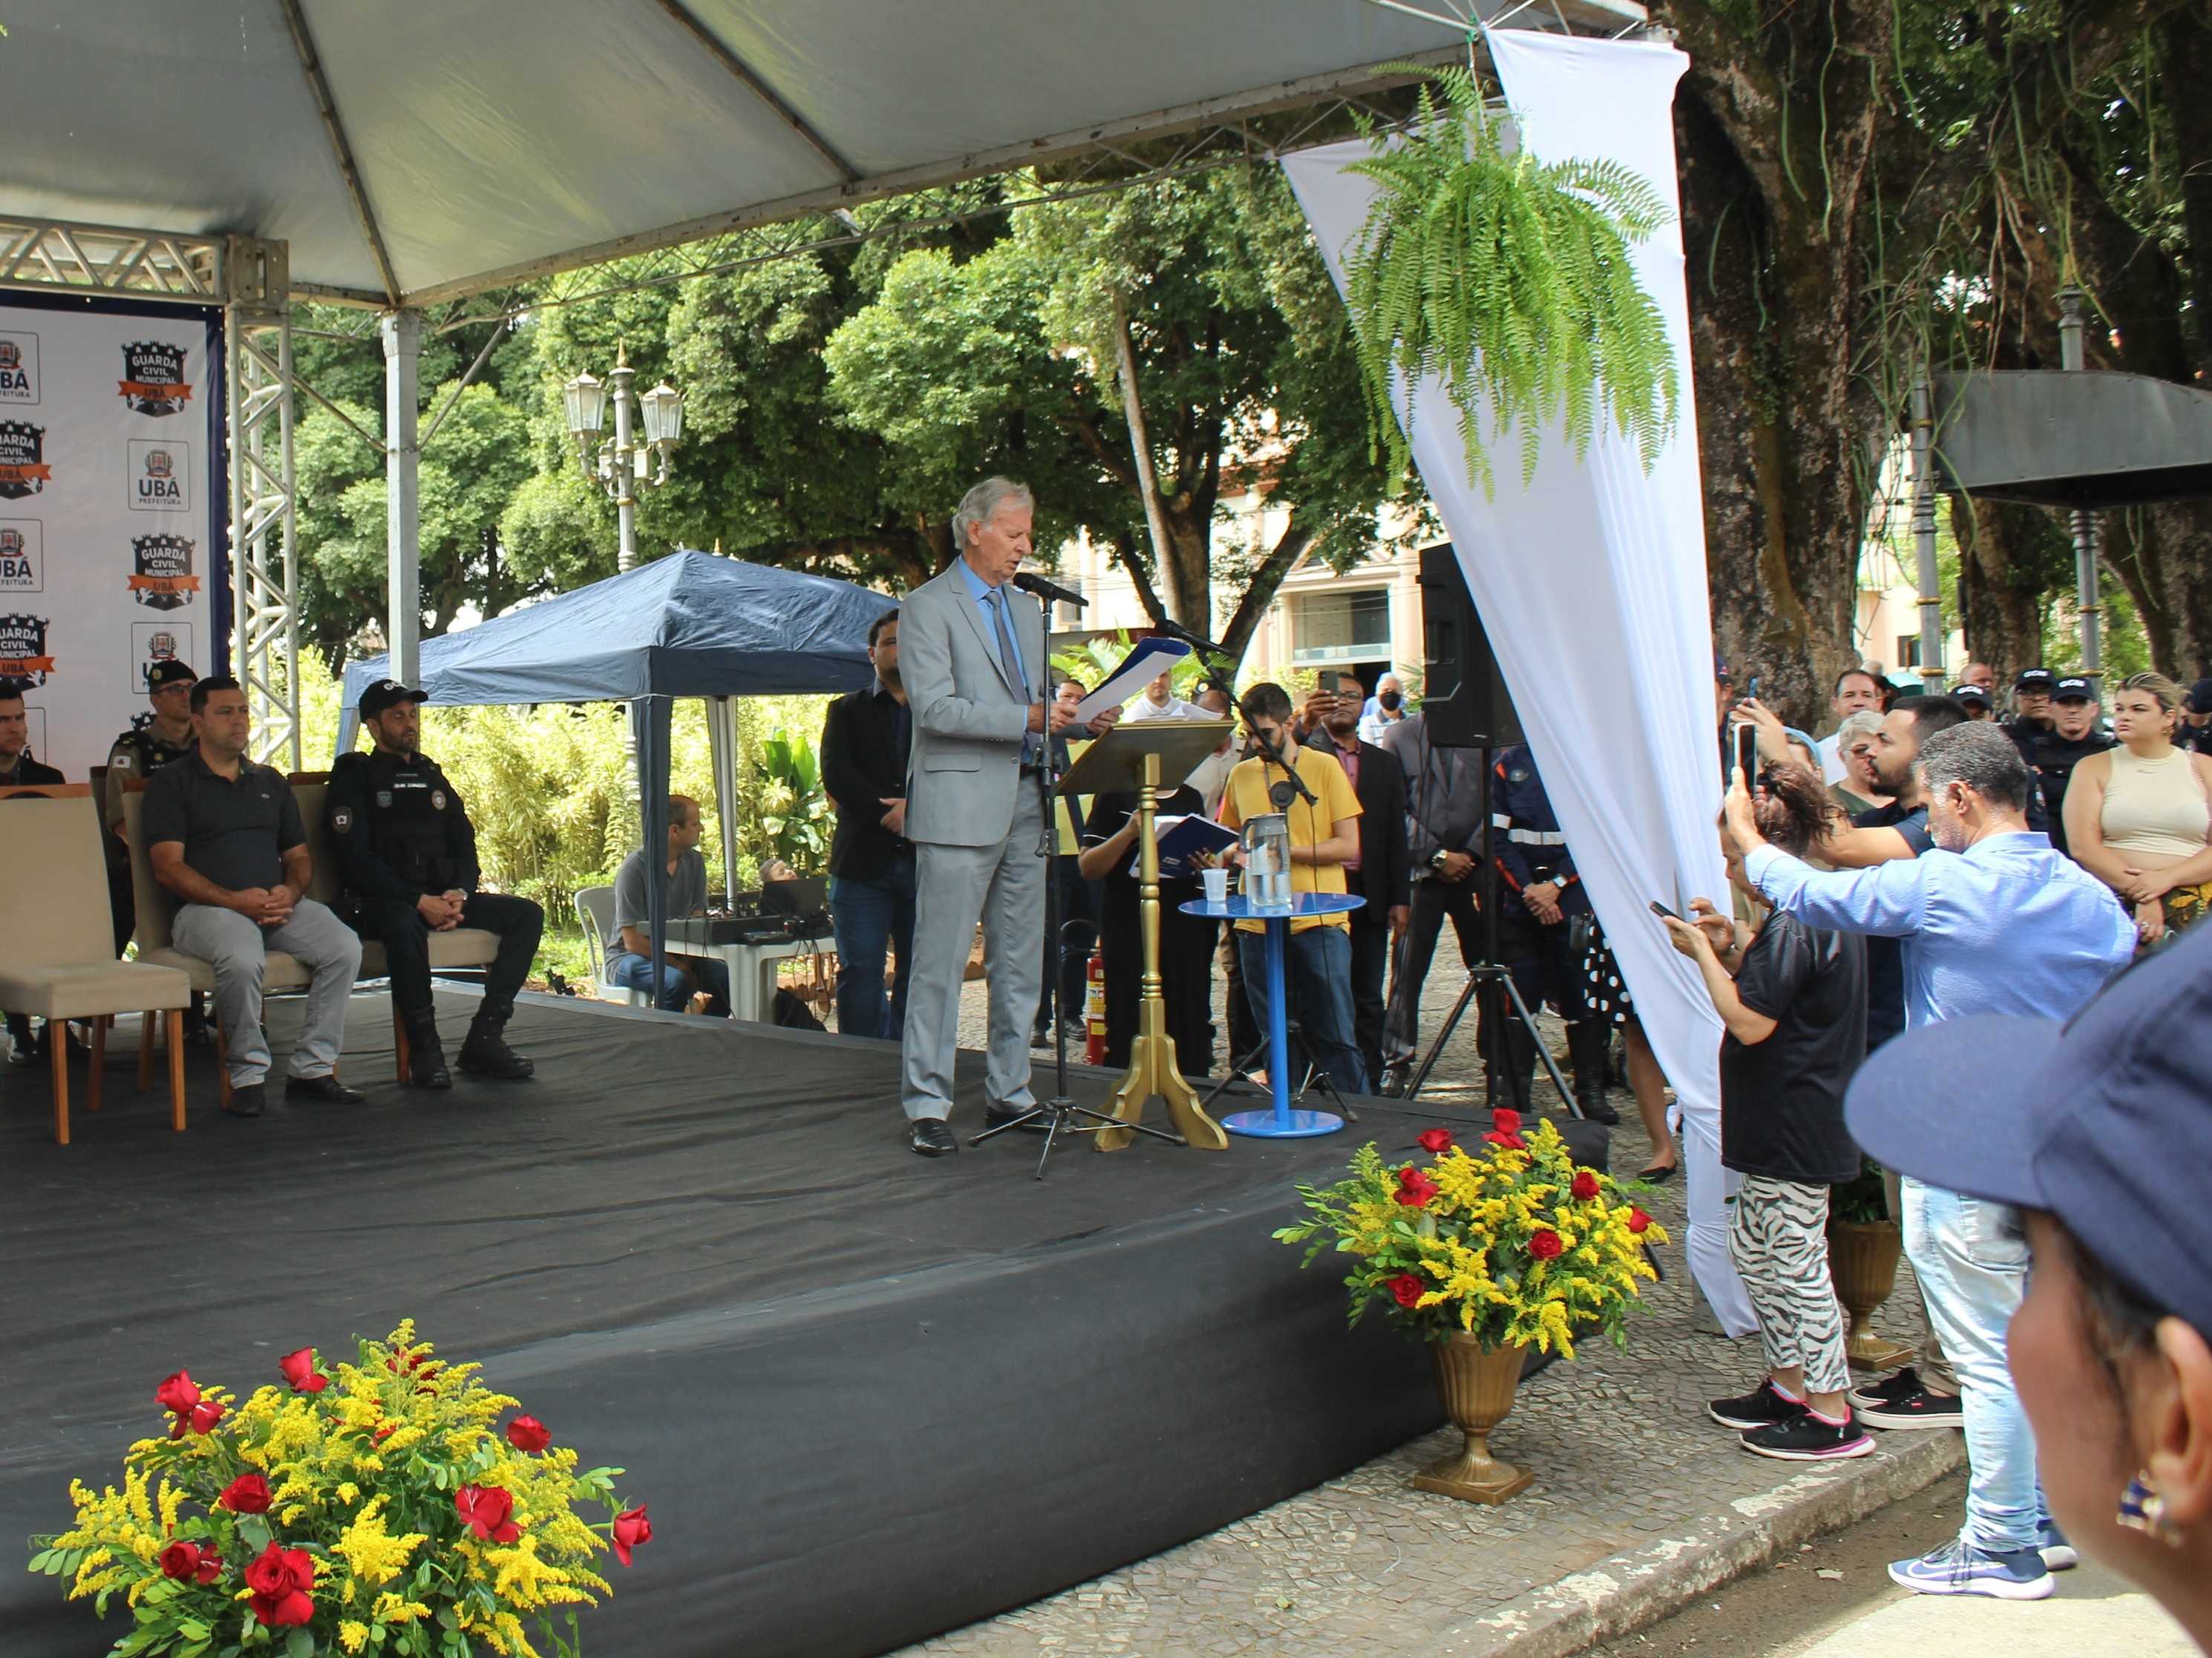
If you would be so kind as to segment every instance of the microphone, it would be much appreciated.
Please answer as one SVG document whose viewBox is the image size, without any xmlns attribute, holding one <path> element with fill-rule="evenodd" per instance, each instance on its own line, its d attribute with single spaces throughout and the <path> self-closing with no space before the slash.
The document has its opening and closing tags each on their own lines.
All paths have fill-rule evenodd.
<svg viewBox="0 0 2212 1658">
<path fill-rule="evenodd" d="M 1272 785 L 1269 792 L 1271 803 L 1279 810 L 1286 809 L 1292 797 L 1292 790 L 1310 806 L 1318 806 L 1318 801 L 1279 746 L 1270 743 L 1255 729 L 1254 735 L 1258 738 L 1264 753 L 1285 772 L 1288 782 Z"/>
<path fill-rule="evenodd" d="M 1086 607 L 1088 602 L 1079 593 L 1039 575 L 1025 572 L 1018 572 L 1012 579 L 1013 586 L 1047 602 L 1057 601 L 1079 608 Z"/>
</svg>

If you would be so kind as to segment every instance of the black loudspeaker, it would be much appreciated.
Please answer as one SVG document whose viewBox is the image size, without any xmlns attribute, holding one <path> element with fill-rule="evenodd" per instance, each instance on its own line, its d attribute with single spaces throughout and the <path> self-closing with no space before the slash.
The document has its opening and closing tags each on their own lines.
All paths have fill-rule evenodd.
<svg viewBox="0 0 2212 1658">
<path fill-rule="evenodd" d="M 1422 708 L 1429 741 L 1438 747 L 1504 748 L 1523 741 L 1519 723 L 1451 544 L 1421 549 L 1419 581 L 1423 598 L 1425 663 Z"/>
</svg>

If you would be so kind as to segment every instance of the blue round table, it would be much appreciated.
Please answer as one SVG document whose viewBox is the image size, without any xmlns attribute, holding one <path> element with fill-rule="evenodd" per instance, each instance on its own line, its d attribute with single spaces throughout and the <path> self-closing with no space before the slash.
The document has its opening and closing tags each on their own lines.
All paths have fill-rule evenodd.
<svg viewBox="0 0 2212 1658">
<path fill-rule="evenodd" d="M 1297 893 L 1287 910 L 1256 908 L 1244 896 L 1234 894 L 1218 905 L 1201 898 L 1185 902 L 1178 907 L 1186 914 L 1231 920 L 1255 920 L 1264 921 L 1267 990 L 1268 1073 L 1273 1100 L 1273 1111 L 1247 1111 L 1224 1116 L 1220 1124 L 1229 1133 L 1256 1138 L 1310 1138 L 1337 1132 L 1345 1126 L 1342 1119 L 1331 1113 L 1291 1109 L 1286 1029 L 1285 955 L 1290 925 L 1294 920 L 1344 913 L 1365 906 L 1364 897 L 1348 894 Z"/>
</svg>

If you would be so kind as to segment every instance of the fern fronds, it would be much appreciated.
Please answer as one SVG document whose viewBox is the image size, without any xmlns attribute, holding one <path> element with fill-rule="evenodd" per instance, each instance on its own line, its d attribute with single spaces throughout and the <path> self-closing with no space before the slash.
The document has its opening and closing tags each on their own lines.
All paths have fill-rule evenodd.
<svg viewBox="0 0 2212 1658">
<path fill-rule="evenodd" d="M 1492 493 L 1495 480 L 1486 446 L 1518 430 L 1524 486 L 1534 477 L 1543 423 L 1557 417 L 1579 459 L 1606 418 L 1636 444 L 1647 470 L 1671 434 L 1677 416 L 1678 378 L 1661 310 L 1637 281 L 1629 252 L 1671 217 L 1661 194 L 1643 177 L 1616 161 L 1539 161 L 1527 154 L 1505 155 L 1474 76 L 1463 66 L 1425 70 L 1410 131 L 1401 143 L 1363 123 L 1375 153 L 1348 169 L 1372 179 L 1378 191 L 1364 227 L 1346 254 L 1346 290 L 1373 443 L 1397 473 L 1410 456 L 1389 396 L 1394 375 L 1438 377 L 1456 414 L 1473 481 Z"/>
</svg>

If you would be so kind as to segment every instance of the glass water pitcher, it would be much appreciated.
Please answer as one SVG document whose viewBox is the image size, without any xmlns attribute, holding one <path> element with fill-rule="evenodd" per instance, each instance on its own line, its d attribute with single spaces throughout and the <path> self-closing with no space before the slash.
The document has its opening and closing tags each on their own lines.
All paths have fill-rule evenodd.
<svg viewBox="0 0 2212 1658">
<path fill-rule="evenodd" d="M 1255 816 L 1244 825 L 1242 841 L 1245 859 L 1243 891 L 1255 909 L 1287 914 L 1291 908 L 1292 895 L 1289 855 L 1290 845 L 1287 817 L 1279 812 Z"/>
</svg>

